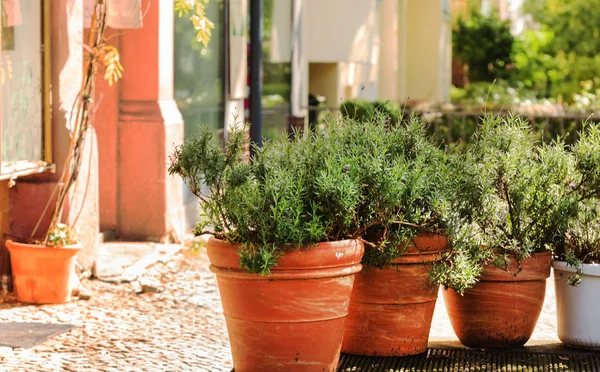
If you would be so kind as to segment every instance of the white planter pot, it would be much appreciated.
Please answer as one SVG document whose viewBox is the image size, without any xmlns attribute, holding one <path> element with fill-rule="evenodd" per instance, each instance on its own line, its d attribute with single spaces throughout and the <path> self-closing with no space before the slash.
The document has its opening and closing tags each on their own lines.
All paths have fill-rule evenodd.
<svg viewBox="0 0 600 372">
<path fill-rule="evenodd" d="M 574 287 L 568 284 L 568 278 L 575 273 L 575 268 L 567 266 L 566 262 L 560 261 L 554 261 L 553 265 L 554 271 L 557 312 L 558 337 L 565 345 L 582 348 L 600 348 L 600 264 L 584 264 L 581 283 Z"/>
</svg>

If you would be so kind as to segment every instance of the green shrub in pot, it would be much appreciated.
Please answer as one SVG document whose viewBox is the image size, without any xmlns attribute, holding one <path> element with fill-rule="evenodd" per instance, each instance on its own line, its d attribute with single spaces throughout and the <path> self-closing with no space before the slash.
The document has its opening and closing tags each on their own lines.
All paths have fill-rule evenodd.
<svg viewBox="0 0 600 372">
<path fill-rule="evenodd" d="M 308 138 L 285 141 L 266 142 L 262 148 L 257 148 L 255 156 L 248 162 L 244 152 L 245 145 L 243 129 L 235 129 L 230 133 L 225 149 L 220 148 L 213 140 L 213 133 L 205 128 L 197 136 L 178 148 L 173 155 L 170 173 L 181 175 L 187 186 L 199 199 L 205 218 L 196 229 L 197 235 L 211 227 L 210 233 L 231 243 L 241 243 L 240 265 L 250 272 L 268 274 L 280 255 L 284 254 L 286 249 L 294 249 L 319 242 L 358 237 L 357 232 L 356 211 L 362 198 L 360 186 L 347 169 L 350 160 L 341 158 L 340 144 L 315 135 Z"/>
<path fill-rule="evenodd" d="M 357 121 L 347 118 L 332 119 L 321 134 L 337 143 L 344 143 L 344 158 L 352 158 L 354 163 L 350 168 L 362 187 L 364 197 L 357 212 L 357 225 L 365 245 L 364 267 L 362 275 L 357 276 L 345 329 L 342 352 L 363 355 L 396 356 L 417 354 L 426 350 L 431 321 L 439 287 L 429 279 L 432 262 L 440 259 L 446 249 L 445 218 L 449 206 L 447 181 L 450 176 L 445 152 L 434 145 L 427 136 L 424 122 L 417 118 L 396 122 L 382 111 L 365 120 Z M 413 317 L 422 321 L 414 323 L 402 321 L 408 317 Z"/>
<path fill-rule="evenodd" d="M 575 160 L 575 169 L 569 197 L 576 198 L 578 205 L 577 215 L 572 219 L 562 244 L 556 247 L 553 262 L 556 297 L 558 336 L 561 341 L 570 347 L 600 348 L 600 302 L 597 297 L 600 292 L 600 127 L 596 124 L 592 125 L 585 123 L 579 134 L 579 139 L 573 147 L 573 153 Z"/>
<path fill-rule="evenodd" d="M 396 124 L 390 123 L 388 114 L 380 113 L 367 120 L 358 121 L 348 118 L 330 120 L 323 135 L 334 142 L 346 144 L 343 148 L 345 158 L 353 159 L 352 173 L 362 187 L 361 202 L 357 211 L 357 223 L 359 233 L 366 245 L 363 264 L 379 268 L 383 268 L 393 264 L 395 259 L 401 256 L 407 247 L 404 243 L 410 240 L 420 232 L 444 233 L 449 206 L 449 195 L 451 191 L 448 181 L 451 175 L 446 154 L 427 137 L 426 124 L 416 116 Z"/>
<path fill-rule="evenodd" d="M 558 246 L 555 252 L 555 259 L 565 261 L 577 271 L 570 279 L 572 285 L 578 284 L 581 278 L 581 272 L 582 264 L 600 263 L 600 125 L 584 123 L 577 140 L 572 150 L 575 158 L 575 170 L 570 193 L 579 202 L 578 215 L 573 219 L 565 236 L 564 244 Z"/>
<path fill-rule="evenodd" d="M 577 201 L 572 197 L 568 197 L 572 184 L 574 158 L 560 140 L 548 145 L 536 143 L 526 120 L 518 116 L 502 117 L 489 114 L 484 117 L 466 152 L 453 154 L 450 159 L 452 171 L 451 187 L 456 190 L 452 208 L 452 216 L 448 227 L 454 251 L 450 260 L 436 268 L 435 276 L 445 286 L 462 293 L 475 285 L 485 265 L 491 263 L 500 268 L 508 268 L 510 261 L 518 262 L 537 253 L 547 252 L 561 241 L 572 217 L 577 213 Z"/>
<path fill-rule="evenodd" d="M 570 285 L 576 286 L 581 283 L 584 264 L 600 264 L 600 201 L 596 198 L 581 200 L 577 215 L 573 220 L 565 236 L 565 240 L 564 244 L 557 247 L 554 257 L 556 261 L 563 261 L 575 271 L 567 278 Z"/>
<path fill-rule="evenodd" d="M 170 173 L 181 175 L 192 192 L 198 196 L 206 220 L 195 231 L 200 234 L 208 228 L 213 235 L 207 244 L 207 252 L 211 262 L 211 270 L 216 274 L 228 330 L 235 371 L 283 370 L 304 370 L 308 364 L 319 370 L 336 371 L 343 334 L 343 325 L 347 312 L 355 276 L 361 269 L 363 246 L 358 238 L 360 228 L 356 213 L 364 202 L 363 187 L 356 178 L 355 159 L 348 157 L 343 149 L 346 144 L 313 133 L 304 138 L 268 142 L 256 150 L 251 160 L 246 157 L 245 128 L 233 128 L 223 149 L 213 142 L 211 132 L 205 129 L 195 138 L 178 147 L 173 155 Z"/>
<path fill-rule="evenodd" d="M 453 246 L 452 257 L 436 266 L 433 275 L 451 290 L 444 292 L 446 306 L 456 333 L 463 344 L 474 347 L 521 347 L 531 336 L 543 304 L 546 279 L 550 275 L 551 257 L 550 251 L 562 241 L 572 218 L 577 213 L 578 203 L 572 192 L 574 157 L 560 140 L 548 145 L 536 144 L 527 121 L 517 116 L 501 117 L 486 114 L 467 151 L 454 156 L 451 161 L 456 177 L 452 179 L 457 193 L 453 209 L 454 216 L 450 219 L 448 233 Z M 521 300 L 524 296 L 530 299 L 526 302 Z"/>
</svg>

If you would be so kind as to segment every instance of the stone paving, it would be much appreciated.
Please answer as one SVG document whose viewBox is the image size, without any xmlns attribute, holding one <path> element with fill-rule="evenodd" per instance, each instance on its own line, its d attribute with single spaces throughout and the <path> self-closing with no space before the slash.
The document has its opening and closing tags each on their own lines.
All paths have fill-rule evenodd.
<svg viewBox="0 0 600 372">
<path fill-rule="evenodd" d="M 150 269 L 145 278 L 157 282 L 163 290 L 159 293 L 140 293 L 135 284 L 112 284 L 94 280 L 82 282 L 83 288 L 93 295 L 89 301 L 78 300 L 62 305 L 26 306 L 15 303 L 0 303 L 0 321 L 30 321 L 56 323 L 70 323 L 77 326 L 74 330 L 55 337 L 28 350 L 15 350 L 0 347 L 0 371 L 120 371 L 231 371 L 232 365 L 227 336 L 215 279 L 208 269 L 208 262 L 204 250 L 195 253 L 185 249 L 166 263 L 158 263 Z M 550 278 L 544 310 L 532 339 L 539 340 L 556 341 L 554 294 L 553 282 Z M 432 340 L 456 340 L 444 310 L 441 295 L 436 310 L 431 334 Z"/>
<path fill-rule="evenodd" d="M 22 321 L 75 324 L 77 328 L 67 333 L 55 337 L 28 350 L 15 350 L 0 347 L 0 371 L 119 371 L 231 371 L 232 366 L 225 326 L 214 276 L 209 271 L 206 256 L 184 251 L 165 264 L 160 263 L 152 267 L 146 275 L 146 279 L 151 279 L 159 283 L 163 290 L 159 293 L 135 293 L 140 290 L 133 284 L 112 284 L 95 280 L 82 282 L 85 291 L 93 295 L 89 301 L 78 300 L 62 305 L 25 306 L 14 303 L 0 303 L 0 321 Z"/>
</svg>

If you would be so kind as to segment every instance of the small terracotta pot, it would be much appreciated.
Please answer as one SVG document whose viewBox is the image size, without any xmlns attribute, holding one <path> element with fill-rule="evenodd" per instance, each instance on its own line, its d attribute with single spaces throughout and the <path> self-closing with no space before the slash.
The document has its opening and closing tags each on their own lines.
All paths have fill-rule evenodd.
<svg viewBox="0 0 600 372">
<path fill-rule="evenodd" d="M 19 302 L 41 304 L 56 304 L 68 302 L 71 298 L 72 286 L 72 279 L 76 256 L 81 248 L 80 244 L 71 245 L 57 248 L 40 245 L 19 243 L 9 240 L 5 242 L 10 254 L 14 291 Z"/>
<path fill-rule="evenodd" d="M 381 269 L 372 267 L 366 268 L 357 276 L 352 296 L 342 347 L 342 352 L 356 355 L 401 356 L 418 354 L 426 351 L 435 304 L 438 294 L 439 285 L 431 283 L 429 273 L 432 262 L 440 259 L 447 246 L 447 239 L 444 235 L 427 233 L 421 233 L 415 238 L 402 257 L 398 258 L 392 267 Z"/>
<path fill-rule="evenodd" d="M 212 237 L 207 244 L 208 255 L 212 264 L 210 269 L 216 274 L 229 336 L 235 372 L 254 371 L 336 371 L 339 358 L 344 326 L 355 276 L 361 269 L 360 263 L 363 253 L 363 243 L 357 240 L 349 240 L 321 243 L 316 246 L 291 251 L 282 256 L 268 277 L 248 273 L 239 268 L 237 247 Z"/>
<path fill-rule="evenodd" d="M 546 280 L 550 276 L 551 258 L 551 252 L 543 252 L 521 261 L 522 270 L 515 276 L 517 269 L 517 262 L 512 258 L 508 272 L 489 264 L 485 267 L 479 282 L 462 296 L 450 289 L 444 292 L 444 298 L 448 314 L 453 328 L 461 343 L 466 346 L 478 348 L 506 348 L 521 347 L 528 341 L 532 334 L 543 306 L 545 296 Z"/>
</svg>

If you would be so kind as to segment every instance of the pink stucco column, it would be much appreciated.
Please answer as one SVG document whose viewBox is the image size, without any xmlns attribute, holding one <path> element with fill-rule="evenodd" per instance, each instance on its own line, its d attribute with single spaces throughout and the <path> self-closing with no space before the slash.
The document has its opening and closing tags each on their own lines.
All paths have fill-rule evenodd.
<svg viewBox="0 0 600 372">
<path fill-rule="evenodd" d="M 181 179 L 169 176 L 167 172 L 169 157 L 175 145 L 183 142 L 183 120 L 173 98 L 173 0 L 142 0 L 142 8 L 145 12 L 143 29 L 125 30 L 121 36 L 120 45 L 121 60 L 125 70 L 119 93 L 120 98 L 117 147 L 118 186 L 117 199 L 117 233 L 121 238 L 157 240 L 170 233 L 181 234 L 184 224 L 183 201 L 183 185 Z"/>
<path fill-rule="evenodd" d="M 95 113 L 94 124 L 98 137 L 99 155 L 99 206 L 100 228 L 101 232 L 116 232 L 118 221 L 117 211 L 118 179 L 118 147 L 119 107 L 119 92 L 121 83 L 119 82 L 110 86 L 101 73 L 96 76 L 95 84 L 97 105 Z M 105 33 L 110 45 L 120 49 L 119 39 L 118 35 L 123 31 L 108 28 Z"/>
</svg>

